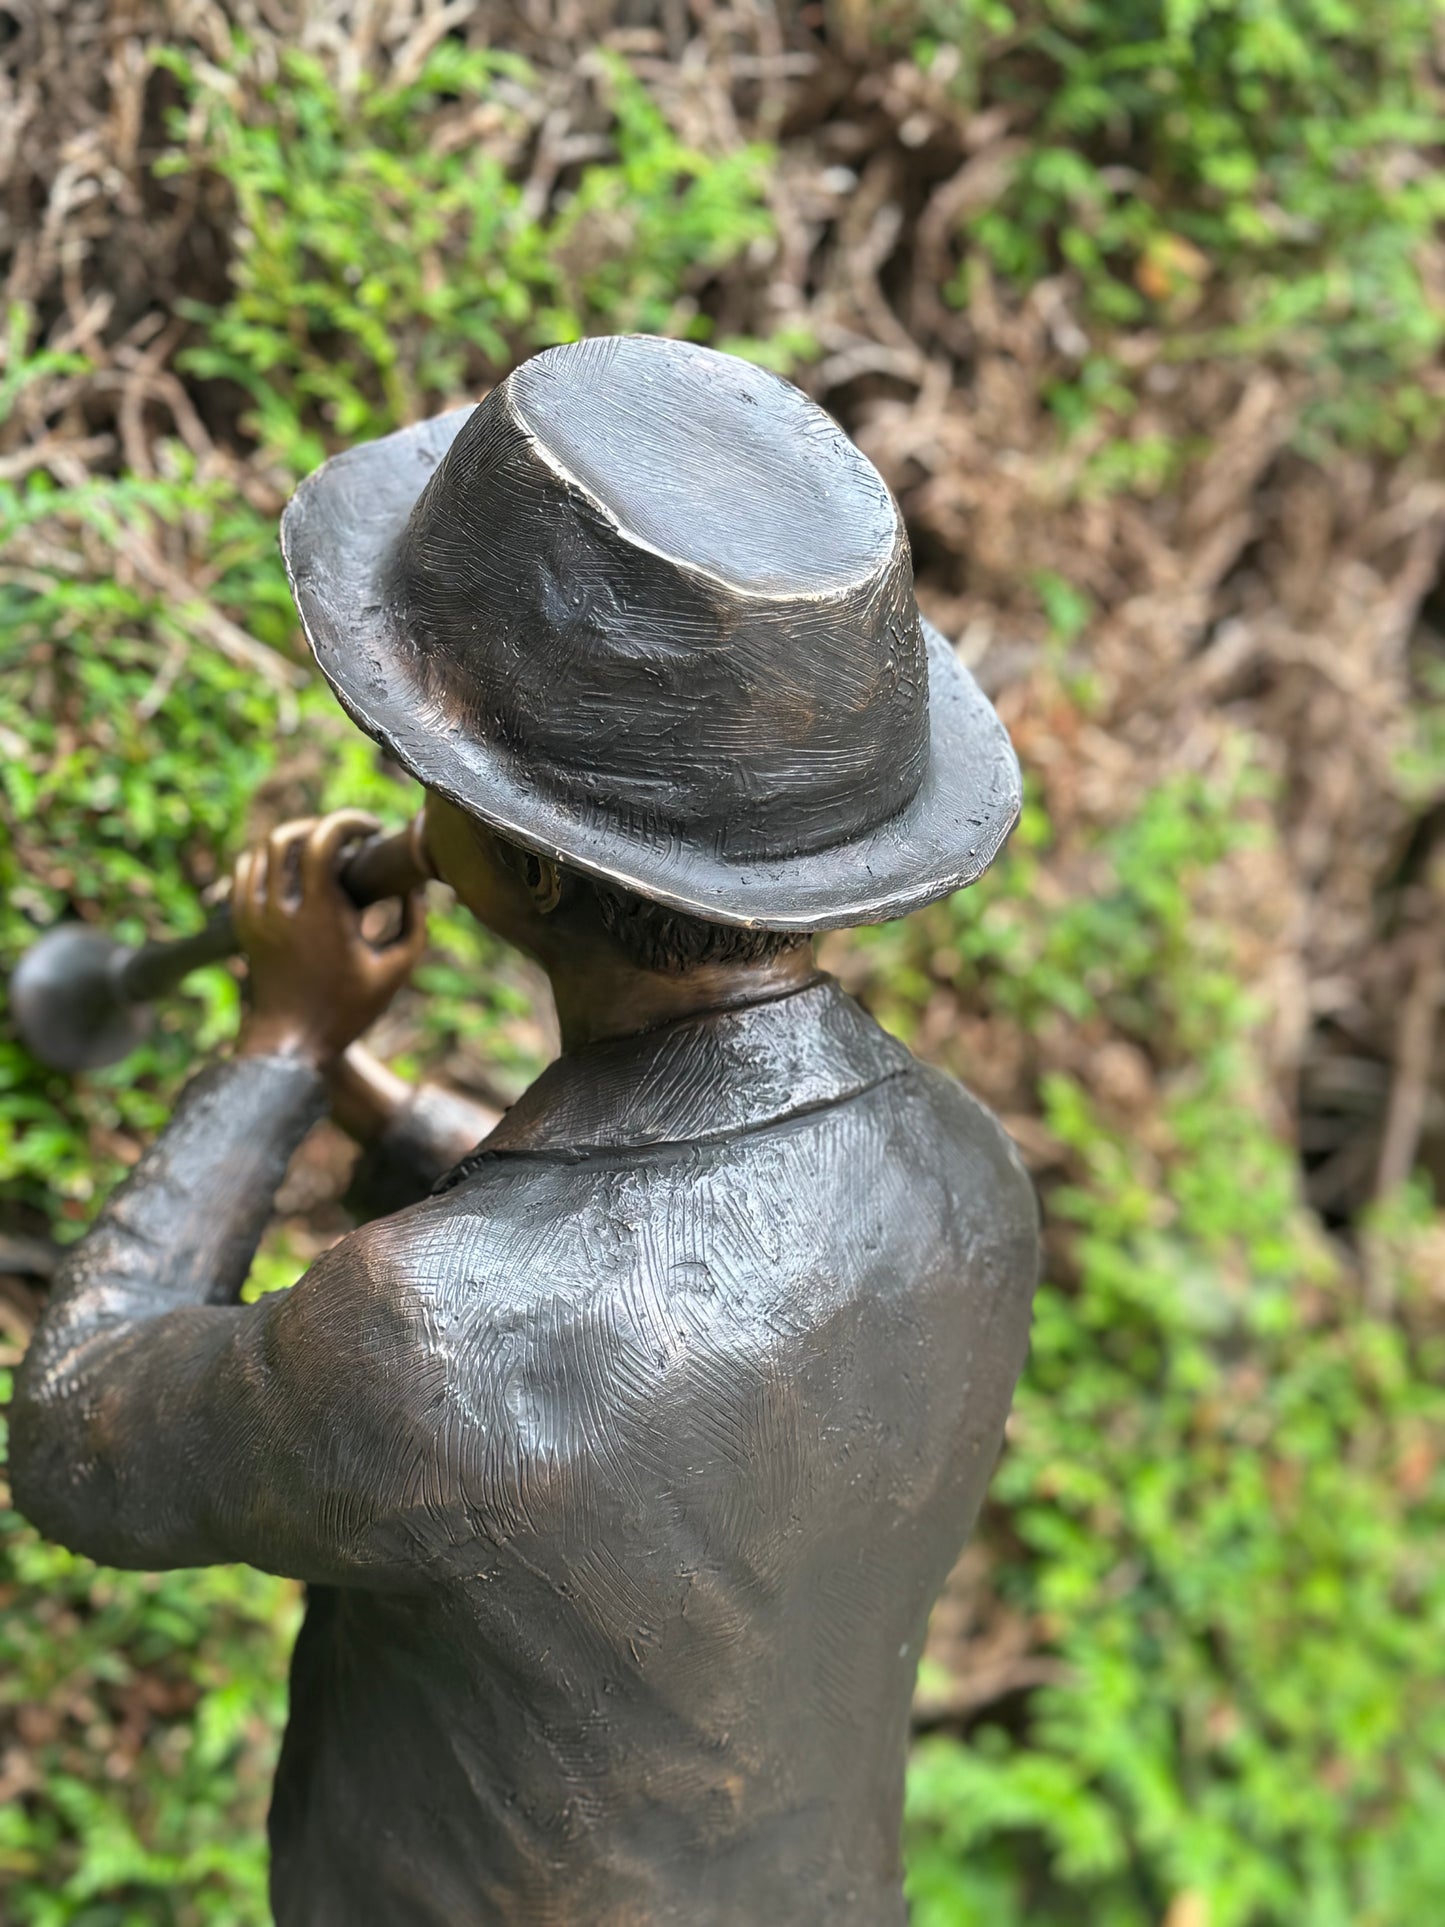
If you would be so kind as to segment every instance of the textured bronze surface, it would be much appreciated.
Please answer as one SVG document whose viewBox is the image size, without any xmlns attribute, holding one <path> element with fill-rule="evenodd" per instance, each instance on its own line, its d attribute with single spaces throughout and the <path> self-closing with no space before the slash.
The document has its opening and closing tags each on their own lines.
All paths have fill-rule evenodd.
<svg viewBox="0 0 1445 1927">
<path fill-rule="evenodd" d="M 15 1503 L 47 1533 L 107 1563 L 152 1568 L 242 1559 L 310 1585 L 270 1823 L 279 1927 L 891 1927 L 904 1921 L 899 1840 L 910 1696 L 929 1608 L 981 1505 L 1024 1354 L 1038 1255 L 1033 1191 L 1000 1125 L 951 1079 L 914 1061 L 794 945 L 737 934 L 740 923 L 836 923 L 933 897 L 984 867 L 1017 809 L 1017 770 L 997 718 L 940 641 L 920 641 L 892 499 L 824 417 L 784 384 L 673 344 L 612 343 L 537 359 L 469 419 L 435 423 L 328 464 L 288 518 L 290 560 L 316 652 L 354 713 L 433 785 L 426 850 L 461 900 L 547 968 L 565 1053 L 467 1156 L 468 1110 L 434 1094 L 396 1101 L 364 1167 L 377 1219 L 335 1245 L 287 1292 L 236 1302 L 287 1160 L 331 1089 L 343 1113 L 388 1115 L 397 1079 L 342 1055 L 401 977 L 370 956 L 329 864 L 342 818 L 284 829 L 237 867 L 255 999 L 236 1061 L 198 1076 L 163 1134 L 67 1258 L 17 1381 L 11 1440 Z M 673 917 L 662 963 L 576 872 L 633 880 L 656 902 L 716 906 L 731 945 L 684 948 Z M 528 827 L 515 848 L 482 826 Z"/>
<path fill-rule="evenodd" d="M 441 1195 L 355 1233 L 284 1295 L 233 1305 L 287 1154 L 321 1104 L 314 1074 L 266 1059 L 208 1071 L 70 1262 L 21 1376 L 13 1429 L 15 1500 L 49 1534 L 108 1563 L 145 1568 L 241 1559 L 312 1582 L 272 1818 L 274 1906 L 281 1927 L 644 1927 L 667 1921 L 702 1927 L 881 1927 L 902 1921 L 898 1829 L 909 1701 L 927 1610 L 979 1508 L 1024 1352 L 1037 1248 L 1032 1190 L 999 1126 L 951 1080 L 914 1062 L 828 980 L 788 997 L 599 1046 L 559 1061 Z"/>
<path fill-rule="evenodd" d="M 1018 764 L 990 703 L 913 603 L 911 558 L 899 511 L 881 478 L 828 415 L 787 382 L 732 357 L 673 341 L 622 336 L 551 350 L 528 361 L 479 404 L 337 456 L 300 487 L 283 520 L 282 543 L 308 637 L 322 669 L 353 716 L 423 782 L 527 845 L 666 903 L 722 922 L 811 931 L 895 916 L 977 879 L 997 851 L 1019 812 Z"/>
<path fill-rule="evenodd" d="M 150 1025 L 149 1000 L 167 995 L 192 971 L 223 959 L 238 949 L 229 908 L 225 906 L 191 936 L 131 948 L 84 924 L 64 924 L 41 937 L 22 957 L 8 984 L 11 1015 L 24 1047 L 48 1067 L 66 1071 L 92 1070 L 122 1060 L 144 1040 Z M 369 904 L 417 888 L 429 874 L 419 858 L 416 823 L 395 834 L 367 838 L 342 863 L 341 882 L 358 905 Z"/>
</svg>

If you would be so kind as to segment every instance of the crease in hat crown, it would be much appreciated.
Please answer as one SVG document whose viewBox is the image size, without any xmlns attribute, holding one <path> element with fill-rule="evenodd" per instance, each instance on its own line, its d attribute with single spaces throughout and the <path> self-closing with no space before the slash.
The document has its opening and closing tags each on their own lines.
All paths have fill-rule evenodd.
<svg viewBox="0 0 1445 1927">
<path fill-rule="evenodd" d="M 673 567 L 708 578 L 730 593 L 765 600 L 794 600 L 798 594 L 797 584 L 769 588 L 722 573 L 697 559 L 653 541 L 635 525 L 623 519 L 617 508 L 558 453 L 527 415 L 520 376 L 533 376 L 550 366 L 554 358 L 575 351 L 555 349 L 538 354 L 491 392 L 503 397 L 521 426 L 534 436 L 538 458 L 552 470 L 563 487 L 574 488 L 591 499 L 600 513 L 612 521 L 627 541 Z M 901 534 L 902 522 L 890 492 L 876 471 L 821 410 L 817 410 L 843 445 L 871 473 L 891 511 L 890 520 Z M 877 567 L 876 558 L 871 562 L 861 560 L 854 575 L 835 581 L 813 593 L 842 595 L 864 584 Z M 575 344 L 575 350 L 588 350 L 600 345 L 594 341 Z M 689 350 L 689 344 L 668 343 L 668 348 Z M 732 365 L 757 373 L 749 363 L 736 362 Z M 629 338 L 604 338 L 609 344 Z M 691 348 L 693 354 L 712 353 Z M 641 337 L 644 342 L 659 338 Z"/>
<path fill-rule="evenodd" d="M 343 705 L 419 779 L 508 834 L 581 869 L 698 915 L 777 928 L 821 928 L 891 915 L 974 880 L 1018 814 L 1018 766 L 990 704 L 917 611 L 903 520 L 880 475 L 828 416 L 791 384 L 728 355 L 652 337 L 612 337 L 547 351 L 519 367 L 480 404 L 336 456 L 302 486 L 283 517 L 283 549 L 310 645 Z"/>
</svg>

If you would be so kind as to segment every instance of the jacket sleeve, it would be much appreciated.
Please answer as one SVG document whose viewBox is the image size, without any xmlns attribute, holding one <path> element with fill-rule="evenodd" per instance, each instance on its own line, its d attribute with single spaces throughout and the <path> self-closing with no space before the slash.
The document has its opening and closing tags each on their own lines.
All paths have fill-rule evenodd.
<svg viewBox="0 0 1445 1927">
<path fill-rule="evenodd" d="M 500 1113 L 457 1093 L 429 1083 L 418 1086 L 413 1097 L 358 1160 L 344 1202 L 357 1221 L 365 1222 L 402 1210 L 428 1196 L 436 1183 L 487 1136 L 497 1123 Z"/>
<path fill-rule="evenodd" d="M 11 1417 L 11 1478 L 15 1505 L 47 1535 L 106 1564 L 149 1570 L 239 1560 L 310 1581 L 386 1583 L 406 1565 L 378 1530 L 371 1467 L 387 1448 L 386 1399 L 376 1393 L 413 1341 L 370 1277 L 362 1234 L 325 1254 L 296 1286 L 246 1307 L 235 1303 L 290 1153 L 324 1107 L 323 1081 L 307 1067 L 283 1059 L 247 1059 L 206 1072 L 188 1087 L 169 1126 L 67 1258 L 16 1381 Z"/>
</svg>

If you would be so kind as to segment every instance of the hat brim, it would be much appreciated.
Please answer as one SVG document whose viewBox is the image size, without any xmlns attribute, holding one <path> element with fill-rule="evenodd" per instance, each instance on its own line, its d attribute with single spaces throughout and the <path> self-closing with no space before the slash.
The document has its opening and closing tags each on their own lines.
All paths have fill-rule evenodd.
<svg viewBox="0 0 1445 1927">
<path fill-rule="evenodd" d="M 898 917 L 974 882 L 992 862 L 1020 814 L 1021 786 L 1018 759 L 991 704 L 938 631 L 925 622 L 929 667 L 930 754 L 922 784 L 910 803 L 867 835 L 803 855 L 776 860 L 729 861 L 664 831 L 651 837 L 620 825 L 603 810 L 549 796 L 519 777 L 513 755 L 501 746 L 461 735 L 425 703 L 400 647 L 389 564 L 415 502 L 472 410 L 463 408 L 349 450 L 329 460 L 299 487 L 282 517 L 281 547 L 303 626 L 318 665 L 348 714 L 424 785 L 528 848 L 676 910 L 721 923 L 786 931 L 837 928 Z"/>
</svg>

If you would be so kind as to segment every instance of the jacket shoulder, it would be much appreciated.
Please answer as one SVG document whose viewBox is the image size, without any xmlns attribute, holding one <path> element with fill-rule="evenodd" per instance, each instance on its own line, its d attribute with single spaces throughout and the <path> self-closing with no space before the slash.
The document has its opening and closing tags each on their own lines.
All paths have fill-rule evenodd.
<svg viewBox="0 0 1445 1927">
<path fill-rule="evenodd" d="M 971 1243 L 991 1246 L 1012 1276 L 1026 1279 L 1030 1290 L 1038 1280 L 1040 1216 L 1034 1184 L 1013 1141 L 996 1116 L 953 1077 L 935 1067 L 916 1063 L 905 1080 L 915 1101 L 924 1107 L 932 1157 L 943 1182 L 956 1194 Z"/>
</svg>

